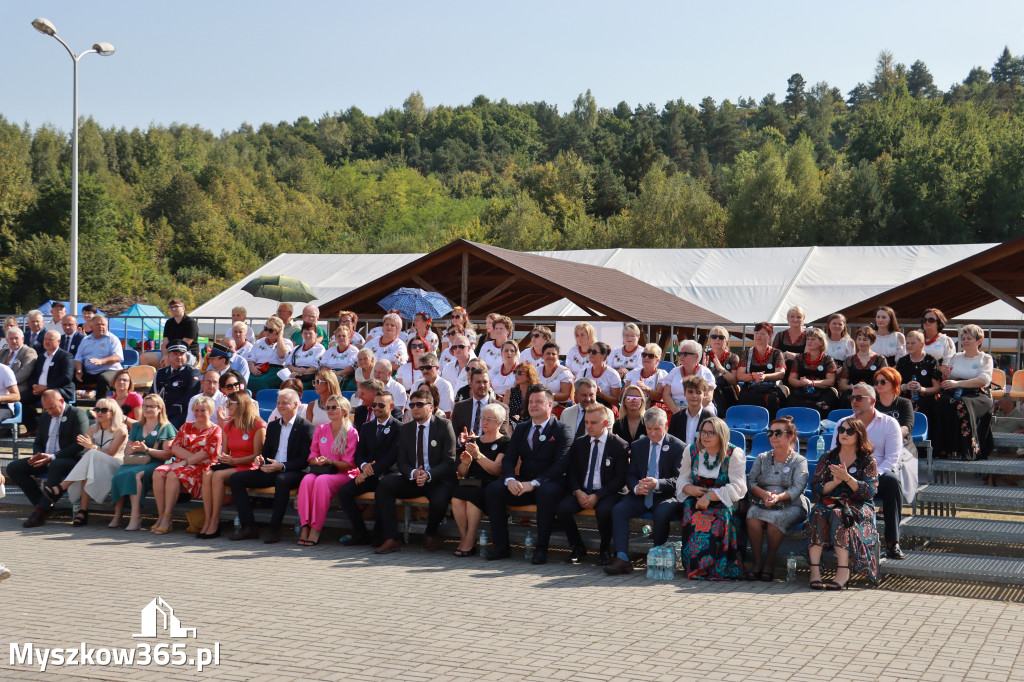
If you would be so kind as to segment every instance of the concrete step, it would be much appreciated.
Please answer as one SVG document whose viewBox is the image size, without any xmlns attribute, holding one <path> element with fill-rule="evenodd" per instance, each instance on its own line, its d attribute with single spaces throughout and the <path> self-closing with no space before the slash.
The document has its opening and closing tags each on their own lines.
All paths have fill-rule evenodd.
<svg viewBox="0 0 1024 682">
<path fill-rule="evenodd" d="M 913 516 L 904 518 L 900 525 L 901 535 L 922 538 L 936 538 L 969 541 L 982 541 L 1000 543 L 1024 544 L 1024 522 L 937 516 Z"/>
<path fill-rule="evenodd" d="M 943 472 L 987 475 L 991 474 L 1008 475 L 1024 475 L 1024 459 L 989 459 L 976 461 L 944 460 L 933 460 L 933 472 Z"/>
<path fill-rule="evenodd" d="M 925 551 L 905 551 L 906 558 L 898 561 L 882 559 L 880 563 L 880 570 L 883 575 L 899 575 L 922 578 L 978 581 L 1002 584 L 1024 585 L 1024 561 L 1018 558 L 996 557 L 961 554 L 948 554 Z"/>
<path fill-rule="evenodd" d="M 966 506 L 979 506 L 989 508 L 1017 511 L 1024 511 L 1024 488 L 996 488 L 984 486 L 967 486 L 952 484 L 929 484 L 920 488 L 915 501 L 916 505 L 931 503 L 950 504 Z"/>
</svg>

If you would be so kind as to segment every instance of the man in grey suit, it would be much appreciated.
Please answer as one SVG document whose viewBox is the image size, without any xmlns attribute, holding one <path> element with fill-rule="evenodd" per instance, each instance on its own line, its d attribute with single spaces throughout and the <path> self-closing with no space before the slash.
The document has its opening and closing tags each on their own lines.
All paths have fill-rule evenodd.
<svg viewBox="0 0 1024 682">
<path fill-rule="evenodd" d="M 572 429 L 573 439 L 587 435 L 584 423 L 584 415 L 587 405 L 597 403 L 598 386 L 592 378 L 584 377 L 577 380 L 574 385 L 576 404 L 564 410 L 559 418 L 561 422 L 567 424 Z"/>
<path fill-rule="evenodd" d="M 413 420 L 400 426 L 397 464 L 399 472 L 383 476 L 375 493 L 376 522 L 384 542 L 374 550 L 378 554 L 387 554 L 402 548 L 397 523 L 396 500 L 425 496 L 429 501 L 427 525 L 425 531 L 425 548 L 432 551 L 440 547 L 437 530 L 447 511 L 456 485 L 456 438 L 450 421 L 434 414 L 433 398 L 426 388 L 413 391 L 409 403 Z"/>
<path fill-rule="evenodd" d="M 85 412 L 67 403 L 59 392 L 51 389 L 42 394 L 42 404 L 45 413 L 41 416 L 34 446 L 35 453 L 31 458 L 14 460 L 8 467 L 7 476 L 20 487 L 35 508 L 23 526 L 29 528 L 43 525 L 53 505 L 44 495 L 34 477 L 45 475 L 47 486 L 55 486 L 62 482 L 84 453 L 84 449 L 78 442 L 78 437 L 85 434 L 88 428 L 88 418 Z"/>
<path fill-rule="evenodd" d="M 5 364 L 14 372 L 21 396 L 31 395 L 32 380 L 38 355 L 37 350 L 28 346 L 24 342 L 24 334 L 20 328 L 13 327 L 8 330 L 6 335 L 8 348 L 0 352 L 0 364 Z"/>
</svg>

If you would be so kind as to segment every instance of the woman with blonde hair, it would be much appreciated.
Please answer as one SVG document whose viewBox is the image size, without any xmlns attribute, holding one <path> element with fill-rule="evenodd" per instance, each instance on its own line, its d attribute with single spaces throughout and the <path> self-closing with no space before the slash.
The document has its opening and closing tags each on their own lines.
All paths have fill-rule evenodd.
<svg viewBox="0 0 1024 682">
<path fill-rule="evenodd" d="M 631 371 L 641 367 L 641 354 L 642 348 L 639 344 L 640 336 L 640 329 L 636 324 L 629 322 L 624 325 L 622 335 L 623 345 L 614 349 L 609 358 L 609 365 L 618 372 L 620 377 L 624 377 Z"/>
<path fill-rule="evenodd" d="M 317 545 L 331 500 L 341 488 L 359 473 L 355 466 L 354 456 L 359 437 L 352 423 L 350 401 L 337 394 L 332 394 L 325 400 L 329 422 L 320 425 L 315 429 L 308 459 L 311 471 L 301 480 L 296 503 L 302 529 L 297 545 L 308 547 Z"/>
<path fill-rule="evenodd" d="M 642 389 L 636 385 L 627 385 L 622 391 L 621 403 L 619 412 L 620 416 L 613 424 L 612 433 L 624 439 L 627 443 L 631 443 L 643 436 L 648 435 L 643 419 L 647 406 L 647 399 Z"/>
<path fill-rule="evenodd" d="M 788 383 L 791 389 L 788 398 L 788 407 L 806 407 L 817 409 L 823 419 L 836 405 L 838 395 L 835 386 L 838 370 L 833 359 L 824 353 L 826 339 L 823 331 L 815 327 L 806 331 L 806 350 L 789 364 Z"/>
<path fill-rule="evenodd" d="M 224 502 L 227 480 L 235 471 L 246 471 L 258 468 L 266 432 L 266 423 L 260 418 L 257 403 L 242 390 L 227 397 L 228 420 L 222 428 L 222 449 L 215 462 L 202 476 L 202 496 L 206 523 L 197 535 L 196 539 L 212 539 L 220 536 L 220 512 Z"/>
<path fill-rule="evenodd" d="M 263 334 L 255 343 L 247 356 L 250 372 L 247 388 L 255 395 L 261 390 L 278 388 L 283 380 L 277 374 L 284 366 L 293 349 L 293 343 L 283 335 L 285 324 L 278 316 L 271 316 L 266 322 L 263 330 Z"/>
<path fill-rule="evenodd" d="M 771 345 L 781 351 L 786 359 L 790 360 L 803 353 L 805 349 L 806 335 L 804 327 L 805 313 L 801 306 L 795 305 L 788 310 L 787 315 L 788 328 L 777 333 Z"/>
<path fill-rule="evenodd" d="M 849 333 L 845 316 L 840 313 L 834 313 L 828 317 L 825 325 L 826 335 L 826 354 L 832 357 L 837 363 L 841 363 L 856 352 L 853 340 Z"/>
<path fill-rule="evenodd" d="M 125 531 L 138 531 L 141 526 L 141 500 L 152 485 L 152 476 L 156 468 L 171 457 L 170 447 L 177 431 L 167 418 L 165 403 L 160 395 L 150 393 L 143 400 L 141 418 L 131 426 L 123 464 L 113 476 L 110 495 L 114 505 L 114 515 L 109 527 L 118 527 L 122 518 L 125 497 L 129 497 L 131 509 L 129 522 Z"/>
<path fill-rule="evenodd" d="M 625 386 L 635 386 L 642 391 L 646 399 L 648 407 L 657 406 L 662 406 L 662 393 L 658 386 L 664 385 L 668 372 L 660 368 L 659 364 L 663 356 L 663 350 L 656 343 L 648 343 L 641 352 L 641 365 L 627 373 L 623 381 Z"/>
<path fill-rule="evenodd" d="M 400 336 L 402 329 L 402 317 L 395 313 L 389 313 L 384 316 L 380 336 L 368 339 L 363 348 L 372 351 L 376 360 L 387 359 L 396 367 L 400 366 L 406 362 L 408 358 L 407 346 Z"/>
<path fill-rule="evenodd" d="M 110 492 L 113 477 L 122 463 L 128 432 L 123 422 L 123 415 L 117 402 L 109 397 L 98 400 L 93 411 L 96 416 L 96 423 L 90 426 L 86 434 L 77 436 L 78 443 L 86 450 L 74 467 L 59 485 L 43 487 L 44 494 L 54 503 L 67 491 L 71 489 L 69 496 L 72 502 L 81 501 L 80 508 L 72 522 L 73 526 L 85 526 L 88 521 L 88 505 L 91 498 L 102 502 Z"/>
<path fill-rule="evenodd" d="M 590 365 L 590 349 L 597 340 L 595 330 L 589 323 L 583 322 L 575 326 L 574 330 L 575 344 L 566 352 L 565 365 L 574 377 L 581 377 L 585 368 Z"/>
<path fill-rule="evenodd" d="M 702 364 L 708 368 L 715 380 L 716 385 L 713 400 L 718 414 L 725 414 L 728 408 L 738 403 L 737 373 L 739 368 L 739 357 L 729 349 L 729 332 L 722 325 L 710 328 L 708 340 L 708 350 L 704 356 Z"/>
<path fill-rule="evenodd" d="M 315 426 L 325 424 L 331 420 L 327 410 L 327 399 L 334 395 L 340 395 L 341 391 L 336 374 L 330 369 L 322 368 L 316 372 L 312 385 L 317 394 L 318 398 L 305 406 L 304 417 Z"/>
</svg>

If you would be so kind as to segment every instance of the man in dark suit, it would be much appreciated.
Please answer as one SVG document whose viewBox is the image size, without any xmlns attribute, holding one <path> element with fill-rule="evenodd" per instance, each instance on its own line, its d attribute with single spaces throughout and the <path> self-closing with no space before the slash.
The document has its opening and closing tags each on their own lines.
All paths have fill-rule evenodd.
<svg viewBox="0 0 1024 682">
<path fill-rule="evenodd" d="M 586 509 L 594 509 L 600 539 L 599 565 L 606 565 L 611 562 L 610 551 L 612 536 L 612 510 L 620 498 L 620 493 L 625 486 L 628 466 L 629 445 L 621 438 L 612 434 L 609 427 L 612 421 L 612 412 L 602 405 L 593 403 L 585 409 L 584 420 L 586 435 L 576 439 L 570 449 L 567 479 L 569 493 L 558 503 L 557 516 L 572 549 L 569 562 L 579 564 L 586 555 L 586 549 L 575 520 L 575 514 Z"/>
<path fill-rule="evenodd" d="M 487 558 L 491 560 L 507 558 L 511 556 L 506 505 L 518 506 L 536 504 L 538 532 L 533 564 L 546 564 L 548 546 L 558 503 L 565 494 L 565 475 L 569 460 L 569 450 L 572 440 L 570 427 L 551 416 L 554 399 L 552 393 L 546 389 L 532 391 L 528 398 L 528 410 L 531 420 L 517 425 L 502 463 L 502 479 L 490 483 L 485 492 L 487 511 L 490 520 L 494 549 Z"/>
<path fill-rule="evenodd" d="M 392 414 L 393 398 L 390 392 L 385 391 L 376 395 L 372 407 L 375 418 L 372 422 L 363 423 L 359 428 L 359 439 L 354 458 L 355 464 L 360 473 L 341 488 L 338 493 L 340 504 L 352 526 L 353 533 L 341 539 L 341 545 L 350 546 L 371 543 L 371 537 L 368 532 L 356 499 L 360 495 L 375 491 L 384 476 L 397 471 L 397 464 L 400 423 Z M 383 542 L 379 527 L 375 525 L 373 536 L 375 548 Z"/>
<path fill-rule="evenodd" d="M 45 413 L 41 418 L 34 444 L 34 454 L 31 458 L 14 460 L 7 468 L 7 476 L 21 488 L 35 509 L 23 526 L 27 528 L 43 525 L 53 504 L 45 497 L 34 477 L 45 475 L 47 486 L 55 486 L 61 483 L 82 456 L 84 449 L 77 441 L 78 436 L 85 434 L 88 428 L 88 417 L 84 411 L 66 403 L 62 395 L 57 390 L 48 390 L 42 394 L 42 405 Z"/>
<path fill-rule="evenodd" d="M 705 379 L 697 375 L 684 377 L 683 382 L 686 404 L 671 417 L 668 433 L 689 445 L 697 441 L 697 428 L 705 419 L 716 416 L 713 412 L 703 407 L 703 398 L 709 387 Z"/>
<path fill-rule="evenodd" d="M 28 394 L 22 396 L 23 414 L 23 422 L 30 436 L 36 435 L 37 421 L 36 409 L 45 390 L 52 389 L 59 391 L 66 401 L 72 399 L 75 393 L 74 374 L 74 359 L 71 354 L 59 348 L 60 333 L 51 329 L 44 335 L 43 352 L 37 359 L 31 381 L 31 388 Z"/>
<path fill-rule="evenodd" d="M 353 409 L 353 424 L 358 430 L 365 424 L 377 421 L 372 407 L 375 397 L 381 393 L 387 391 L 386 386 L 381 382 L 372 379 L 361 381 L 357 387 L 355 398 L 361 403 Z M 402 421 L 404 414 L 401 409 L 393 406 L 392 414 L 396 420 Z"/>
<path fill-rule="evenodd" d="M 37 350 L 42 347 L 42 342 L 45 331 L 45 322 L 43 313 L 38 310 L 32 310 L 27 315 L 27 325 L 24 331 L 24 342 L 26 346 Z"/>
<path fill-rule="evenodd" d="M 69 353 L 73 358 L 76 354 L 78 348 L 85 336 L 78 328 L 77 322 L 77 318 L 71 315 L 65 315 L 61 322 L 61 326 L 63 333 L 60 338 L 60 349 Z"/>
<path fill-rule="evenodd" d="M 417 389 L 410 397 L 409 406 L 413 419 L 400 427 L 397 463 L 398 472 L 383 476 L 375 494 L 376 523 L 384 540 L 374 551 L 381 555 L 401 549 L 401 542 L 397 524 L 396 500 L 425 496 L 429 501 L 427 525 L 425 531 L 425 547 L 433 552 L 441 545 L 436 532 L 448 509 L 456 483 L 455 436 L 451 421 L 434 415 L 433 398 L 427 389 Z"/>
<path fill-rule="evenodd" d="M 297 414 L 299 395 L 293 389 L 281 389 L 278 394 L 277 409 L 281 417 L 268 425 L 262 452 L 264 463 L 258 470 L 241 471 L 231 475 L 228 481 L 241 523 L 241 529 L 229 538 L 233 540 L 258 539 L 260 535 L 254 518 L 247 488 L 275 487 L 270 527 L 270 533 L 264 542 L 269 545 L 280 541 L 280 527 L 287 509 L 291 491 L 298 488 L 308 464 L 314 429 L 312 424 Z"/>
<path fill-rule="evenodd" d="M 37 350 L 29 346 L 25 342 L 24 334 L 20 328 L 12 327 L 7 330 L 6 336 L 9 347 L 0 352 L 0 364 L 5 364 L 14 372 L 21 395 L 25 396 L 31 394 L 32 377 L 38 355 Z"/>
<path fill-rule="evenodd" d="M 633 568 L 628 556 L 629 526 L 630 519 L 648 512 L 652 513 L 659 503 L 673 497 L 685 446 L 683 442 L 667 433 L 667 416 L 664 410 L 652 407 L 643 415 L 648 436 L 641 437 L 631 445 L 629 466 L 626 484 L 630 492 L 619 501 L 612 510 L 612 516 L 615 556 L 604 571 L 612 576 L 631 572 Z"/>
<path fill-rule="evenodd" d="M 472 367 L 468 370 L 469 378 L 470 398 L 456 403 L 453 408 L 451 419 L 456 436 L 461 436 L 464 431 L 478 436 L 481 432 L 482 409 L 488 404 L 501 402 L 497 398 L 491 399 L 490 380 L 488 372 L 482 369 Z M 500 428 L 501 433 L 505 435 L 511 435 L 511 428 L 507 418 Z M 464 443 L 460 442 L 457 449 L 460 454 L 464 447 Z"/>
</svg>

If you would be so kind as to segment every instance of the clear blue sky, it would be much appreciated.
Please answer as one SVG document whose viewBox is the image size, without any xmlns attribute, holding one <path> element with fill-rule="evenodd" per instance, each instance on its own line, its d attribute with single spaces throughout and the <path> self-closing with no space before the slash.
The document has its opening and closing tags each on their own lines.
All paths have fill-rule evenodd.
<svg viewBox="0 0 1024 682">
<path fill-rule="evenodd" d="M 962 80 L 975 64 L 990 69 L 1006 44 L 1015 55 L 1024 52 L 1024 3 L 1005 0 L 834 3 L 817 1 L 704 3 L 675 1 L 501 2 L 370 2 L 179 0 L 173 2 L 82 0 L 41 1 L 5 0 L 0 5 L 0 32 L 4 47 L 0 72 L 0 113 L 12 122 L 70 128 L 72 61 L 56 41 L 36 32 L 29 23 L 37 16 L 49 18 L 78 53 L 100 40 L 115 44 L 116 56 L 86 55 L 80 66 L 80 111 L 105 126 L 141 127 L 175 122 L 197 124 L 218 133 L 248 123 L 292 121 L 303 115 L 313 118 L 357 106 L 370 115 L 401 104 L 412 91 L 420 90 L 428 106 L 467 104 L 478 94 L 520 102 L 546 100 L 566 112 L 577 95 L 591 88 L 599 106 L 657 104 L 681 97 L 695 104 L 708 95 L 718 101 L 776 93 L 781 101 L 789 75 L 800 71 L 809 85 L 824 80 L 845 92 L 871 77 L 879 50 L 890 49 L 898 62 L 925 61 L 941 89 Z"/>
</svg>

